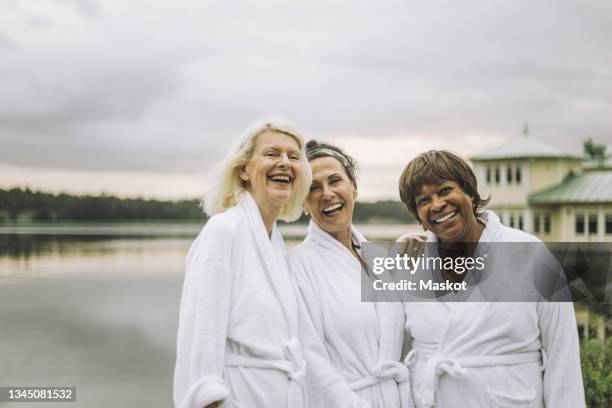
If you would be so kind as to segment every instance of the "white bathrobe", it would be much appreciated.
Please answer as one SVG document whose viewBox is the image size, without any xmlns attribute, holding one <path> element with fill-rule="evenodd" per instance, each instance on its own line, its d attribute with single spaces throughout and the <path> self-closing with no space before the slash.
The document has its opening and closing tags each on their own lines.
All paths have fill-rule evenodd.
<svg viewBox="0 0 612 408">
<path fill-rule="evenodd" d="M 406 359 L 411 371 L 412 394 L 417 407 L 461 408 L 520 407 L 577 408 L 585 406 L 579 354 L 579 347 L 573 303 L 511 303 L 475 302 L 471 303 L 433 302 L 405 302 L 406 330 L 413 339 L 413 348 Z M 518 230 L 503 226 L 494 212 L 488 211 L 485 216 L 486 225 L 478 246 L 491 242 L 535 242 L 537 238 Z M 517 260 L 517 269 L 532 264 L 527 260 Z"/>
<path fill-rule="evenodd" d="M 307 405 L 304 382 L 305 365 L 297 335 L 297 304 L 286 261 L 283 240 L 275 226 L 269 239 L 257 203 L 246 191 L 240 197 L 236 206 L 211 218 L 193 244 L 187 258 L 186 273 L 181 302 L 177 347 L 177 357 L 174 382 L 174 402 L 177 407 L 203 407 L 215 401 L 224 400 L 223 407 L 243 407 L 303 408 Z"/>
<path fill-rule="evenodd" d="M 306 240 L 289 253 L 290 266 L 297 282 L 300 314 L 300 336 L 308 366 L 307 381 L 310 405 L 315 408 L 374 407 L 394 408 L 411 406 L 408 369 L 400 362 L 403 340 L 404 313 L 401 303 L 361 303 L 361 263 L 339 242 L 311 221 Z M 352 233 L 354 243 L 364 242 L 365 238 L 353 226 Z"/>
</svg>

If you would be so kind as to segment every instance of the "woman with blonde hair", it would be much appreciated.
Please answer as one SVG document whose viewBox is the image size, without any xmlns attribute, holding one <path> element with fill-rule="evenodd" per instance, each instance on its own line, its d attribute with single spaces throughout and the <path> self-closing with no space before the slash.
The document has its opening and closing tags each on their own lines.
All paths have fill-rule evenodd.
<svg viewBox="0 0 612 408">
<path fill-rule="evenodd" d="M 174 402 L 176 407 L 253 407 L 300 408 L 306 406 L 306 396 L 302 380 L 305 374 L 305 365 L 297 335 L 297 304 L 288 273 L 283 240 L 276 226 L 276 219 L 291 221 L 298 217 L 311 180 L 310 168 L 305 158 L 303 137 L 291 124 L 279 119 L 253 125 L 245 132 L 219 168 L 219 174 L 204 200 L 204 208 L 211 217 L 193 244 L 187 257 L 185 279 L 180 309 L 174 389 Z"/>
</svg>

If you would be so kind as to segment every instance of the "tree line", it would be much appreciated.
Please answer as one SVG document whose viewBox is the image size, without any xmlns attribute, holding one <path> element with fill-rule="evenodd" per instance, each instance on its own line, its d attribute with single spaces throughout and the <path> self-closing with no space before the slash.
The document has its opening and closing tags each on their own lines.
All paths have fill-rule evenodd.
<svg viewBox="0 0 612 408">
<path fill-rule="evenodd" d="M 8 190 L 0 190 L 0 220 L 13 222 L 20 221 L 119 221 L 142 220 L 201 220 L 204 216 L 198 205 L 198 200 L 169 201 L 151 200 L 139 198 L 122 198 L 106 195 L 97 196 L 83 195 L 55 194 L 37 191 L 33 191 L 28 188 L 15 188 Z"/>
<path fill-rule="evenodd" d="M 202 220 L 207 218 L 199 206 L 199 199 L 175 201 L 166 201 L 138 198 L 120 198 L 108 195 L 101 195 L 97 196 L 85 195 L 56 194 L 32 190 L 28 188 L 13 188 L 8 190 L 0 189 L 0 222 L 37 221 L 127 221 L 150 220 Z M 388 200 L 371 203 L 356 202 L 353 218 L 355 222 L 402 223 L 412 223 L 414 219 L 400 202 Z M 307 222 L 309 217 L 303 215 L 297 222 Z"/>
</svg>

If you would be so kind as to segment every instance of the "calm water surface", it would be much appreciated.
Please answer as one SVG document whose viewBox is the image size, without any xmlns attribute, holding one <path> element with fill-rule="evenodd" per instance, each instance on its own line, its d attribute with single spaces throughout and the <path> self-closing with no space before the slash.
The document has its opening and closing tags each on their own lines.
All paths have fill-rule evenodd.
<svg viewBox="0 0 612 408">
<path fill-rule="evenodd" d="M 172 379 L 174 364 L 178 309 L 183 278 L 185 254 L 201 225 L 74 225 L 16 227 L 0 225 L 0 386 L 77 386 L 77 403 L 11 403 L 0 403 L 1 407 L 142 407 L 172 407 Z M 403 226 L 368 226 L 363 228 L 365 235 L 374 238 L 395 237 L 408 230 Z M 282 227 L 288 249 L 299 243 L 306 227 L 289 225 Z"/>
</svg>

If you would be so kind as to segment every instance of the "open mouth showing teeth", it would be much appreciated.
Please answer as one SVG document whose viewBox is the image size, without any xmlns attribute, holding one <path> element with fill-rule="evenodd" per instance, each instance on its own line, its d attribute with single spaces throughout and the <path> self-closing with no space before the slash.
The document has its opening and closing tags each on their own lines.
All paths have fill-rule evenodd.
<svg viewBox="0 0 612 408">
<path fill-rule="evenodd" d="M 433 220 L 434 223 L 436 224 L 440 224 L 446 222 L 455 216 L 457 212 L 455 211 L 453 211 L 453 212 Z"/>
<path fill-rule="evenodd" d="M 292 180 L 291 176 L 285 175 L 273 175 L 268 177 L 271 181 L 287 184 L 290 184 Z"/>
<path fill-rule="evenodd" d="M 327 215 L 331 215 L 338 211 L 344 207 L 344 205 L 340 203 L 337 203 L 323 209 L 322 210 L 323 214 Z"/>
</svg>

